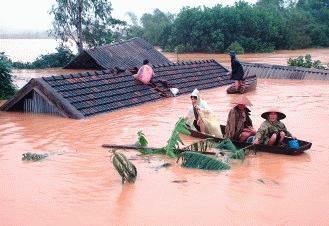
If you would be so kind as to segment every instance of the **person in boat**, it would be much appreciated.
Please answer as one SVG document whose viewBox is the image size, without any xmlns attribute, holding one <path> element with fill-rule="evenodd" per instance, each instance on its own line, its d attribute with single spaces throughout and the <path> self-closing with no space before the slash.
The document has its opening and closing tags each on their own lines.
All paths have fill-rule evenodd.
<svg viewBox="0 0 329 226">
<path fill-rule="evenodd" d="M 227 123 L 225 129 L 225 136 L 223 137 L 233 140 L 244 142 L 251 136 L 253 136 L 257 133 L 253 127 L 252 121 L 250 117 L 250 112 L 251 112 L 247 106 L 252 106 L 252 104 L 248 98 L 243 95 L 239 95 L 239 96 L 232 101 L 232 102 L 235 106 L 231 109 L 228 115 Z"/>
<path fill-rule="evenodd" d="M 233 70 L 229 73 L 228 74 L 232 77 L 229 77 L 233 80 L 235 80 L 235 89 L 240 91 L 243 87 L 244 76 L 244 72 L 243 68 L 241 64 L 237 59 L 236 57 L 236 53 L 233 51 L 232 50 L 229 54 L 231 59 L 231 70 Z"/>
<path fill-rule="evenodd" d="M 189 127 L 203 133 L 206 133 L 217 137 L 221 137 L 221 133 L 219 129 L 219 122 L 218 120 L 209 108 L 207 103 L 205 100 L 201 99 L 199 91 L 195 89 L 190 96 L 192 105 L 189 109 L 188 114 L 186 118 L 187 123 Z"/>
<path fill-rule="evenodd" d="M 149 64 L 149 62 L 146 58 L 143 62 L 143 66 L 139 68 L 137 74 L 134 74 L 133 77 L 137 80 L 141 81 L 144 84 L 149 84 L 151 80 L 154 76 L 154 72 L 151 66 L 147 65 Z"/>
<path fill-rule="evenodd" d="M 295 138 L 287 129 L 284 123 L 281 122 L 282 119 L 286 118 L 286 115 L 278 110 L 274 108 L 272 108 L 262 114 L 261 117 L 265 119 L 265 120 L 261 125 L 256 134 L 256 137 L 253 143 L 256 144 L 280 145 L 282 145 L 284 140 L 285 136 L 287 136 L 291 137 L 295 139 Z"/>
</svg>

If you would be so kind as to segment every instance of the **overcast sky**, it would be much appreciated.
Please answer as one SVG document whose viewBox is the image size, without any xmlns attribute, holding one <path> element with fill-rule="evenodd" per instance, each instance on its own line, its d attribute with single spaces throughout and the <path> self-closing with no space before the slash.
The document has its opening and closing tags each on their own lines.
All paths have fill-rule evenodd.
<svg viewBox="0 0 329 226">
<path fill-rule="evenodd" d="M 52 18 L 48 13 L 51 7 L 56 1 L 54 0 L 0 0 L 0 31 L 29 31 L 34 30 L 38 31 L 50 29 Z M 140 18 L 145 13 L 150 13 L 157 8 L 164 12 L 178 13 L 183 6 L 196 6 L 203 5 L 211 7 L 217 4 L 228 5 L 233 5 L 236 0 L 161 0 L 111 0 L 113 9 L 112 13 L 113 17 L 124 20 L 128 20 L 126 13 L 130 11 L 136 14 Z M 254 3 L 258 0 L 248 0 L 247 2 Z"/>
</svg>

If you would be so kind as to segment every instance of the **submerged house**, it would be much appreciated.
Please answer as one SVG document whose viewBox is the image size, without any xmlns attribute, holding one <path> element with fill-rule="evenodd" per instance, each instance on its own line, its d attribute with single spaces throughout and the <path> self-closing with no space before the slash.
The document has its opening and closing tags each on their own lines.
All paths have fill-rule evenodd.
<svg viewBox="0 0 329 226">
<path fill-rule="evenodd" d="M 257 78 L 283 79 L 291 79 L 302 80 L 306 79 L 317 80 L 329 80 L 329 70 L 318 69 L 310 68 L 297 67 L 291 66 L 273 65 L 269 64 L 251 63 L 242 63 L 244 69 L 250 71 L 248 72 L 257 76 Z"/>
<path fill-rule="evenodd" d="M 196 88 L 202 90 L 227 85 L 232 83 L 227 74 L 228 70 L 214 60 L 172 63 L 153 65 L 155 76 L 154 80 L 166 86 L 152 87 L 143 84 L 135 80 L 129 71 L 119 73 L 115 73 L 111 70 L 107 70 L 91 72 L 87 72 L 31 79 L 29 83 L 22 88 L 14 97 L 6 102 L 0 109 L 4 111 L 13 111 L 39 113 L 47 113 L 77 119 L 105 112 L 108 112 L 149 102 L 165 98 L 173 95 L 169 91 L 168 87 L 172 87 L 180 89 L 178 95 L 184 94 L 192 92 Z M 256 76 L 249 76 L 248 82 L 256 82 Z"/>
<path fill-rule="evenodd" d="M 138 37 L 125 41 L 116 43 L 109 45 L 105 45 L 92 49 L 84 50 L 63 68 L 68 69 L 94 69 L 98 70 L 113 69 L 118 68 L 116 69 L 124 70 L 128 68 L 139 67 L 141 66 L 144 59 L 148 59 L 151 64 L 163 64 L 170 63 L 170 61 L 150 44 L 143 39 Z"/>
</svg>

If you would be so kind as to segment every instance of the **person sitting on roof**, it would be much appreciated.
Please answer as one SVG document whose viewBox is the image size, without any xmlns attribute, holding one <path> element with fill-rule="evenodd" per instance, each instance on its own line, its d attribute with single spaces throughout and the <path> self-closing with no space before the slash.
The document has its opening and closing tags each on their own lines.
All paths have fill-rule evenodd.
<svg viewBox="0 0 329 226">
<path fill-rule="evenodd" d="M 295 139 L 295 137 L 289 132 L 284 124 L 280 120 L 284 119 L 286 116 L 285 114 L 274 108 L 272 108 L 262 114 L 261 117 L 265 119 L 265 120 L 261 125 L 256 134 L 256 138 L 253 143 L 256 144 L 280 145 L 282 144 L 285 137 L 285 136 L 289 136 Z"/>
<path fill-rule="evenodd" d="M 227 75 L 230 75 L 232 80 L 235 80 L 235 86 L 236 90 L 240 90 L 243 88 L 244 72 L 243 68 L 241 64 L 237 59 L 236 57 L 236 53 L 233 51 L 232 50 L 229 54 L 231 58 L 231 69 L 232 71 Z"/>
<path fill-rule="evenodd" d="M 189 109 L 188 113 L 186 117 L 187 122 L 188 126 L 200 132 L 209 134 L 217 137 L 221 137 L 221 134 L 219 128 L 219 121 L 211 111 L 208 106 L 207 102 L 202 99 L 201 99 L 199 91 L 196 89 L 192 92 L 191 97 L 192 106 Z"/>
<path fill-rule="evenodd" d="M 148 65 L 149 62 L 146 58 L 143 62 L 143 66 L 139 68 L 139 69 L 136 75 L 135 73 L 133 76 L 135 79 L 140 81 L 144 84 L 149 84 L 154 75 L 154 72 L 151 66 Z"/>
<path fill-rule="evenodd" d="M 250 117 L 250 110 L 245 106 L 252 106 L 252 104 L 249 100 L 248 98 L 243 95 L 239 95 L 239 97 L 235 98 L 232 102 L 232 104 L 236 105 L 230 110 L 228 117 L 227 123 L 225 129 L 225 138 L 229 138 L 232 140 L 241 141 L 239 142 L 244 142 L 246 141 L 248 137 L 253 136 L 257 133 L 253 127 L 252 121 Z"/>
</svg>

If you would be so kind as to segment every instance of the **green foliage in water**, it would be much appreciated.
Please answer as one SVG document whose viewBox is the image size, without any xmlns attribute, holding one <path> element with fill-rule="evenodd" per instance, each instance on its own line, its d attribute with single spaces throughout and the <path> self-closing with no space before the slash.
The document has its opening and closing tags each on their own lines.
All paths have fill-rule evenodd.
<svg viewBox="0 0 329 226">
<path fill-rule="evenodd" d="M 234 51 L 238 54 L 243 54 L 244 52 L 244 48 L 236 41 L 232 43 L 231 44 L 227 49 L 228 54 L 230 51 Z"/>
<path fill-rule="evenodd" d="M 182 141 L 179 136 L 180 132 L 181 133 L 185 135 L 189 135 L 191 134 L 187 128 L 185 119 L 181 117 L 177 122 L 173 131 L 170 137 L 167 142 L 166 146 L 162 148 L 153 149 L 147 148 L 148 141 L 147 140 L 143 132 L 139 131 L 137 134 L 138 136 L 136 144 L 139 148 L 137 149 L 143 154 L 164 154 L 168 156 L 173 158 L 177 156 L 175 155 L 178 154 L 179 144 L 183 144 L 184 145 Z"/>
<path fill-rule="evenodd" d="M 185 145 L 184 144 L 180 138 L 179 135 L 181 133 L 185 135 L 189 135 L 191 134 L 187 128 L 186 123 L 186 121 L 182 116 L 177 122 L 173 131 L 169 139 L 165 148 L 166 152 L 166 155 L 170 157 L 176 157 L 175 153 L 175 149 L 179 149 L 179 144 Z"/>
<path fill-rule="evenodd" d="M 15 87 L 13 84 L 12 75 L 10 74 L 11 72 L 11 65 L 10 61 L 5 55 L 2 51 L 0 54 L 0 99 L 7 99 L 14 95 L 15 93 Z"/>
<path fill-rule="evenodd" d="M 208 170 L 226 170 L 230 169 L 230 166 L 226 163 L 221 161 L 221 160 L 196 152 L 186 151 L 181 154 L 178 158 L 177 163 L 181 158 L 182 160 L 181 166 L 189 168 L 194 168 Z"/>
<path fill-rule="evenodd" d="M 216 144 L 212 138 L 208 138 L 208 139 L 198 141 L 198 142 L 193 143 L 190 145 L 183 148 L 183 150 L 189 151 L 202 152 L 206 152 L 210 149 L 216 145 L 214 144 Z"/>
<path fill-rule="evenodd" d="M 287 63 L 288 63 L 289 66 L 293 66 L 309 68 L 324 69 L 329 69 L 327 68 L 321 64 L 321 61 L 317 60 L 312 60 L 312 58 L 310 54 L 306 54 L 305 56 L 300 56 L 296 58 L 289 58 Z"/>
<path fill-rule="evenodd" d="M 142 131 L 138 131 L 137 136 L 138 134 L 138 138 L 136 144 L 136 145 L 141 148 L 146 148 L 148 144 L 148 142 L 146 138 L 144 133 Z"/>
<path fill-rule="evenodd" d="M 225 139 L 216 145 L 216 148 L 219 149 L 224 149 L 229 151 L 230 152 L 230 156 L 228 157 L 235 159 L 244 159 L 245 157 L 245 153 L 243 149 L 237 149 L 235 145 L 233 144 L 231 140 L 227 138 L 228 139 Z"/>
<path fill-rule="evenodd" d="M 126 181 L 130 183 L 131 183 L 135 182 L 137 175 L 137 170 L 135 166 L 121 153 L 120 153 L 115 150 L 113 150 L 113 153 L 112 162 L 115 168 L 121 177 L 122 179 L 122 183 L 124 183 Z"/>
<path fill-rule="evenodd" d="M 33 161 L 38 161 L 46 158 L 47 156 L 48 158 L 48 154 L 40 154 L 28 152 L 21 155 L 24 155 L 22 156 L 22 160 Z"/>
<path fill-rule="evenodd" d="M 52 68 L 63 67 L 69 63 L 75 56 L 70 49 L 67 48 L 63 46 L 60 46 L 56 48 L 57 52 L 49 54 L 42 55 L 38 57 L 35 61 L 23 63 L 24 62 L 13 62 L 12 65 L 14 68 L 21 69 L 35 69 Z"/>
<path fill-rule="evenodd" d="M 143 154 L 147 155 L 148 154 L 166 154 L 165 148 L 152 149 L 148 148 L 147 149 L 148 142 L 145 135 L 142 131 L 138 131 L 137 136 L 136 146 L 139 148 L 137 150 Z"/>
</svg>

